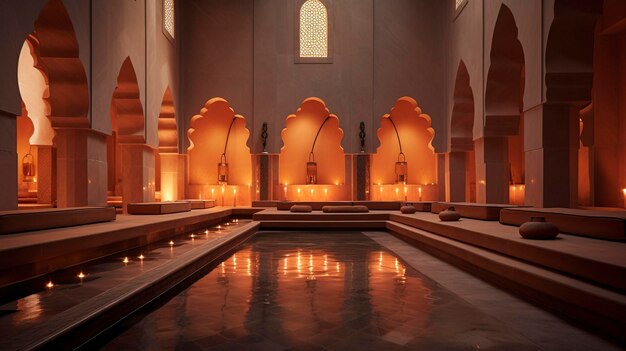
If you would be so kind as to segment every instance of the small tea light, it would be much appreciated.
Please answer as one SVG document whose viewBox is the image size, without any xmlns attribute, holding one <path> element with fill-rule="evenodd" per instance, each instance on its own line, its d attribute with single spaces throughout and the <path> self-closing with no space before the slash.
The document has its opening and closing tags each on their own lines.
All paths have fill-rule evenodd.
<svg viewBox="0 0 626 351">
<path fill-rule="evenodd" d="M 85 278 L 85 274 L 81 271 L 77 276 L 78 278 L 82 280 L 83 279 Z"/>
<path fill-rule="evenodd" d="M 169 242 L 170 247 L 171 246 L 175 245 L 174 244 L 174 243 L 171 239 Z"/>
<path fill-rule="evenodd" d="M 222 229 L 221 225 L 217 225 L 216 228 L 218 231 Z"/>
<path fill-rule="evenodd" d="M 46 288 L 48 289 L 52 289 L 54 286 L 53 282 L 51 280 L 46 284 Z"/>
<path fill-rule="evenodd" d="M 128 264 L 129 262 L 129 258 L 128 257 L 124 257 L 123 261 L 121 261 L 125 264 Z"/>
<path fill-rule="evenodd" d="M 138 255 L 138 259 L 142 260 L 146 257 L 142 254 L 141 253 L 139 257 Z"/>
<path fill-rule="evenodd" d="M 204 231 L 205 232 L 203 233 L 208 235 L 209 234 L 209 230 L 208 229 Z"/>
<path fill-rule="evenodd" d="M 192 234 L 190 235 L 191 239 L 194 239 L 196 237 L 194 236 L 196 235 Z"/>
</svg>

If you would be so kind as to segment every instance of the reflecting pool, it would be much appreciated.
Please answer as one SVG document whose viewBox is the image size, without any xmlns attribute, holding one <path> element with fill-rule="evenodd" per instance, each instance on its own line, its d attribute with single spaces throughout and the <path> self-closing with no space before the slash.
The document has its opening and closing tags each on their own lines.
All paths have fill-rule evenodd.
<svg viewBox="0 0 626 351">
<path fill-rule="evenodd" d="M 398 259 L 394 254 L 359 232 L 261 232 L 239 250 L 185 290 L 124 331 L 103 348 L 112 350 L 125 349 L 164 350 L 183 349 L 236 350 L 336 349 L 373 350 L 415 349 L 467 350 L 482 348 L 509 350 L 536 348 L 521 336 L 503 326 L 495 319 L 484 314 Z"/>
</svg>

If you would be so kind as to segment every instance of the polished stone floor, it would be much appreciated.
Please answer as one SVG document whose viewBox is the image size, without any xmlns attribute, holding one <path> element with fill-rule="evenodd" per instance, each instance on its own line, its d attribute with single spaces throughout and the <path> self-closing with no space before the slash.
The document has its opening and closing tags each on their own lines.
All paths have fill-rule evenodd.
<svg viewBox="0 0 626 351">
<path fill-rule="evenodd" d="M 126 330 L 103 348 L 109 350 L 129 349 L 152 350 L 346 350 L 527 350 L 546 349 L 485 309 L 477 307 L 407 264 L 391 251 L 362 233 L 340 233 L 317 232 L 311 233 L 261 233 L 207 275 Z"/>
</svg>

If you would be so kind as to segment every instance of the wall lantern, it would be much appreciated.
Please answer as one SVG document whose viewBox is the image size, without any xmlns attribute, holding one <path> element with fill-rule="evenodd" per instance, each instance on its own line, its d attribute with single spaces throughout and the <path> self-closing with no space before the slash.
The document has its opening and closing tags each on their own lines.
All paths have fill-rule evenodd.
<svg viewBox="0 0 626 351">
<path fill-rule="evenodd" d="M 232 118 L 228 131 L 225 143 L 223 152 L 220 157 L 220 161 L 217 166 L 218 176 L 218 184 L 223 185 L 228 184 L 228 177 L 229 169 L 226 157 L 226 153 L 229 139 L 232 128 L 235 122 L 238 117 L 236 116 Z"/>
<path fill-rule="evenodd" d="M 22 172 L 24 177 L 23 180 L 25 182 L 34 182 L 35 172 L 35 168 L 33 155 L 31 154 L 29 149 L 29 151 L 22 159 Z"/>
<path fill-rule="evenodd" d="M 318 130 L 313 143 L 306 166 L 306 184 L 317 184 L 317 164 L 314 157 L 314 148 L 318 137 L 325 123 L 331 118 L 329 114 L 325 119 L 318 129 Z"/>
<path fill-rule="evenodd" d="M 406 157 L 403 152 L 401 142 L 398 131 L 395 124 L 389 115 L 388 119 L 391 123 L 393 127 L 397 137 L 400 153 L 399 151 L 398 159 L 395 165 L 396 183 L 406 184 L 408 180 L 408 165 L 406 161 Z"/>
</svg>

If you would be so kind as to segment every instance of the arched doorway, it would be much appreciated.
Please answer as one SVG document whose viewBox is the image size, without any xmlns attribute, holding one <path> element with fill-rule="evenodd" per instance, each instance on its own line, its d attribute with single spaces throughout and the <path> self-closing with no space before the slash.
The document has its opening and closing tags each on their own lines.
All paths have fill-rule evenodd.
<svg viewBox="0 0 626 351">
<path fill-rule="evenodd" d="M 172 201 L 181 199 L 185 197 L 184 180 L 184 160 L 179 153 L 178 132 L 173 96 L 168 85 L 164 93 L 158 121 L 158 151 L 155 162 L 156 191 L 158 192 L 161 201 Z"/>
<path fill-rule="evenodd" d="M 145 143 L 145 136 L 143 107 L 140 100 L 140 92 L 134 67 L 128 56 L 122 64 L 118 75 L 117 84 L 112 97 L 110 114 L 112 135 L 107 138 L 108 189 L 109 197 L 109 203 L 114 204 L 119 207 L 120 201 L 125 212 L 128 203 L 154 201 L 154 152 Z"/>
<path fill-rule="evenodd" d="M 469 73 L 464 62 L 460 61 L 457 71 L 453 97 L 454 101 L 450 124 L 450 151 L 447 156 L 448 160 L 448 172 L 449 176 L 447 188 L 448 192 L 446 200 L 456 202 L 476 202 L 476 179 L 475 158 L 473 136 L 474 114 L 474 98 L 470 82 Z"/>
<path fill-rule="evenodd" d="M 592 123 L 598 105 L 588 106 L 592 99 L 592 85 L 594 85 L 594 38 L 597 20 L 602 11 L 602 1 L 579 2 L 563 0 L 555 0 L 554 5 L 554 17 L 549 30 L 545 48 L 545 101 L 538 119 L 526 124 L 526 132 L 538 135 L 541 141 L 535 149 L 527 152 L 526 157 L 528 166 L 526 171 L 529 181 L 526 187 L 526 202 L 531 205 L 547 207 L 576 207 L 579 202 L 578 192 L 579 186 L 578 175 L 580 171 L 578 165 L 581 134 L 580 128 L 583 121 L 583 135 L 592 131 L 601 124 L 607 128 L 614 128 L 610 123 Z M 614 163 L 614 152 L 605 150 L 594 155 L 606 159 L 598 162 L 606 165 Z M 617 182 L 611 184 L 614 205 L 621 195 Z M 593 143 L 592 138 L 583 137 L 583 143 Z M 601 182 L 611 183 L 606 179 Z"/>
<path fill-rule="evenodd" d="M 522 46 L 518 38 L 518 30 L 512 12 L 504 3 L 500 8 L 493 33 L 490 57 L 491 62 L 487 76 L 485 98 L 484 137 L 476 141 L 477 178 L 479 179 L 477 189 L 477 201 L 491 203 L 507 203 L 511 201 L 509 194 L 511 185 L 516 181 L 520 183 L 524 182 L 524 166 L 522 120 L 523 122 L 524 54 Z"/>
</svg>

